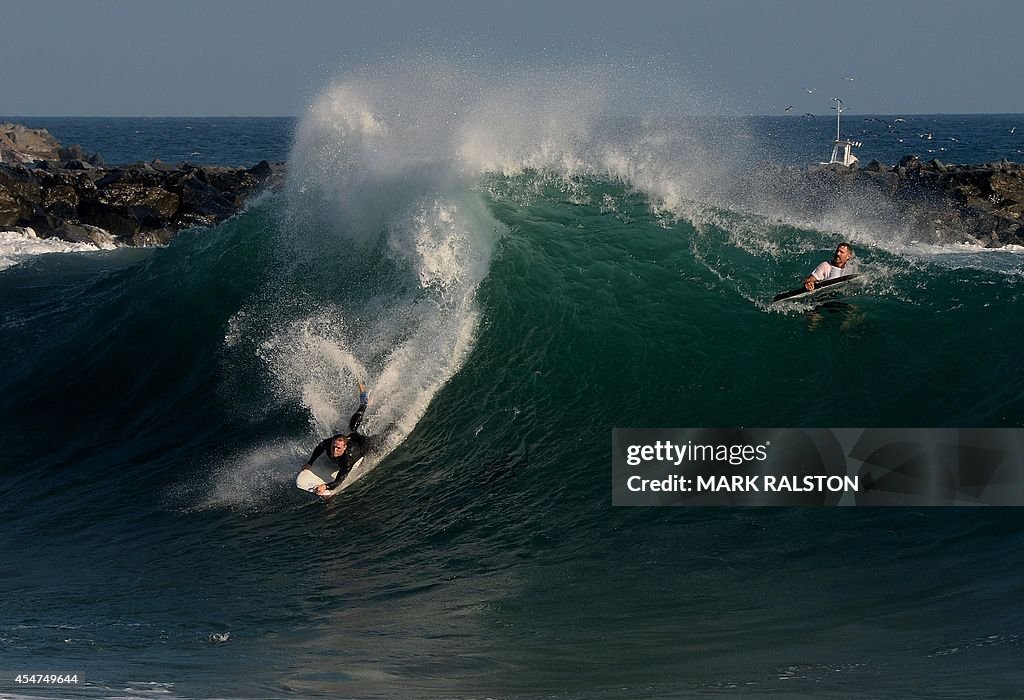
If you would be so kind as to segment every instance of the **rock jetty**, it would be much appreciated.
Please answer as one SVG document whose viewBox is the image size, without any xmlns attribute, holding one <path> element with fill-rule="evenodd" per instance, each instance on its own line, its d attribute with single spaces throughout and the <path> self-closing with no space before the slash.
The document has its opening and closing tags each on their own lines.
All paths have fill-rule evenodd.
<svg viewBox="0 0 1024 700">
<path fill-rule="evenodd" d="M 63 147 L 46 131 L 3 122 L 0 126 L 0 228 L 31 227 L 38 236 L 109 245 L 147 245 L 168 243 L 182 228 L 212 226 L 236 214 L 256 193 L 282 188 L 287 164 L 263 161 L 250 168 L 199 166 L 184 162 L 173 165 L 157 161 L 112 167 L 104 166 L 101 156 L 85 153 L 79 146 Z M 736 180 L 732 199 L 760 209 L 759 203 L 772 202 L 793 216 L 820 221 L 841 212 L 866 225 L 905 232 L 909 240 L 934 243 L 966 242 L 992 247 L 1024 243 L 1024 166 L 1006 160 L 980 165 L 948 165 L 937 160 L 923 161 L 911 154 L 890 168 L 874 160 L 864 167 L 834 165 L 788 168 L 766 164 Z"/>
<path fill-rule="evenodd" d="M 826 220 L 853 221 L 904 237 L 908 242 L 939 243 L 967 243 L 990 247 L 1024 244 L 1024 165 L 1005 160 L 978 165 L 950 165 L 933 159 L 926 162 L 909 154 L 894 166 L 887 166 L 875 160 L 863 167 L 828 164 L 800 168 L 763 164 L 741 180 L 744 190 L 736 194 L 736 200 L 747 201 L 755 211 L 763 201 L 775 204 L 771 208 L 811 222 Z"/>
<path fill-rule="evenodd" d="M 912 154 L 901 159 L 897 165 L 888 168 L 875 159 L 862 169 L 854 168 L 842 173 L 834 166 L 830 172 L 851 181 L 853 185 L 869 187 L 888 198 L 906 219 L 907 224 L 916 228 L 923 240 L 936 243 L 959 242 L 977 243 L 987 247 L 999 247 L 1010 244 L 1024 246 L 1024 165 L 1004 160 L 985 164 L 971 165 L 945 164 L 935 158 L 925 162 Z"/>
<path fill-rule="evenodd" d="M 202 166 L 184 162 L 174 165 L 157 161 L 112 167 L 104 166 L 101 156 L 86 154 L 79 146 L 63 147 L 45 130 L 31 129 L 4 122 L 0 126 L 0 229 L 31 228 L 41 238 L 57 237 L 69 241 L 111 245 L 151 245 L 168 243 L 180 230 L 198 226 L 212 226 L 237 214 L 252 197 L 263 191 L 280 189 L 284 182 L 285 164 L 262 161 L 251 168 Z"/>
</svg>

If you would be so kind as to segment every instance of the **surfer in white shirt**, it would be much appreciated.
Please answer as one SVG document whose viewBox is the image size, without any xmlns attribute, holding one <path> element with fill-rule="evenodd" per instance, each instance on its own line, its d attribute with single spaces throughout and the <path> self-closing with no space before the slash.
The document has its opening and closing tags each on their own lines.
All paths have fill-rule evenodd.
<svg viewBox="0 0 1024 700">
<path fill-rule="evenodd" d="M 844 242 L 838 245 L 832 260 L 820 263 L 804 281 L 804 288 L 808 291 L 814 291 L 816 283 L 828 279 L 837 278 L 846 274 L 846 267 L 848 262 L 854 255 L 853 250 L 849 243 Z"/>
</svg>

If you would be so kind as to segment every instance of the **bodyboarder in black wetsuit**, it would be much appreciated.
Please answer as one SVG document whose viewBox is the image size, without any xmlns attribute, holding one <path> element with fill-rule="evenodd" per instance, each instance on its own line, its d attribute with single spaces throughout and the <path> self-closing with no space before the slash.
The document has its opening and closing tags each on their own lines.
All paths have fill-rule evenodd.
<svg viewBox="0 0 1024 700">
<path fill-rule="evenodd" d="M 307 463 L 301 469 L 308 469 L 325 451 L 329 458 L 339 469 L 334 481 L 316 488 L 317 495 L 324 495 L 325 491 L 332 490 L 341 484 L 359 459 L 375 446 L 377 439 L 358 432 L 358 428 L 363 419 L 368 403 L 368 394 L 364 384 L 359 382 L 360 405 L 349 421 L 348 434 L 338 433 L 324 440 L 315 447 Z"/>
</svg>

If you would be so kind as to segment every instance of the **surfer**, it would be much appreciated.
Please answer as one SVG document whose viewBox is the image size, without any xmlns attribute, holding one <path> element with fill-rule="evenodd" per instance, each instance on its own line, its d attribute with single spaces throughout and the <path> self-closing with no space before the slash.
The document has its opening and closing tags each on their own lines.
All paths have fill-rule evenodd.
<svg viewBox="0 0 1024 700">
<path fill-rule="evenodd" d="M 838 245 L 832 260 L 822 262 L 805 278 L 803 286 L 809 292 L 814 291 L 816 283 L 828 279 L 839 278 L 847 273 L 846 267 L 848 262 L 854 255 L 852 247 L 849 243 L 843 242 Z"/>
<path fill-rule="evenodd" d="M 324 440 L 315 447 L 307 463 L 302 466 L 302 470 L 310 469 L 312 465 L 325 451 L 328 457 L 338 468 L 337 476 L 332 482 L 317 486 L 316 493 L 324 496 L 326 491 L 333 489 L 340 485 L 358 461 L 370 448 L 370 437 L 357 431 L 368 405 L 368 392 L 361 380 L 358 384 L 360 406 L 349 420 L 348 433 L 338 433 Z"/>
</svg>

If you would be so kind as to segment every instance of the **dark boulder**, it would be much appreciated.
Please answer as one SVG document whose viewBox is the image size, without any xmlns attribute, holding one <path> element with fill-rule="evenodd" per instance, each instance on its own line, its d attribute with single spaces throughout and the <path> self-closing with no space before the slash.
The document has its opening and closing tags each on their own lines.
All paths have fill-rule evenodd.
<svg viewBox="0 0 1024 700">
<path fill-rule="evenodd" d="M 124 208 L 103 203 L 96 200 L 82 201 L 76 210 L 79 221 L 106 230 L 118 238 L 129 238 L 140 232 L 140 222 L 131 212 Z"/>
<path fill-rule="evenodd" d="M 104 165 L 103 158 L 98 154 L 90 154 L 77 144 L 67 147 L 61 147 L 58 152 L 58 158 L 62 161 L 74 161 L 83 163 L 93 167 L 101 167 Z"/>
<path fill-rule="evenodd" d="M 46 188 L 42 204 L 43 208 L 52 216 L 69 221 L 77 221 L 77 208 L 80 201 L 79 194 L 72 185 L 63 184 Z"/>
<path fill-rule="evenodd" d="M 3 121 L 0 125 L 0 163 L 30 163 L 41 160 L 51 160 L 59 158 L 60 144 L 46 129 L 32 129 L 18 124 Z"/>
<path fill-rule="evenodd" d="M 26 222 L 34 216 L 36 204 L 41 201 L 43 190 L 27 168 L 19 166 L 0 166 L 0 225 L 7 227 L 27 225 L 19 222 Z"/>
<path fill-rule="evenodd" d="M 4 189 L 0 183 L 0 227 L 8 228 L 22 225 L 21 222 L 27 221 L 32 213 L 32 206 L 30 202 L 16 196 L 11 192 Z"/>
<path fill-rule="evenodd" d="M 204 225 L 211 225 L 232 215 L 238 210 L 237 205 L 225 197 L 219 189 L 194 176 L 184 178 L 179 184 L 181 195 L 181 220 L 190 224 L 200 223 Z"/>
<path fill-rule="evenodd" d="M 130 210 L 137 215 L 152 215 L 158 218 L 169 219 L 173 218 L 177 212 L 181 201 L 180 197 L 172 192 L 159 187 L 130 183 L 122 181 L 99 190 L 96 196 L 97 201 L 106 205 Z"/>
<path fill-rule="evenodd" d="M 117 244 L 116 239 L 107 231 L 101 228 L 93 226 L 65 222 L 51 232 L 52 237 L 58 237 L 64 240 L 81 243 L 87 243 L 102 247 L 111 247 Z"/>
</svg>

